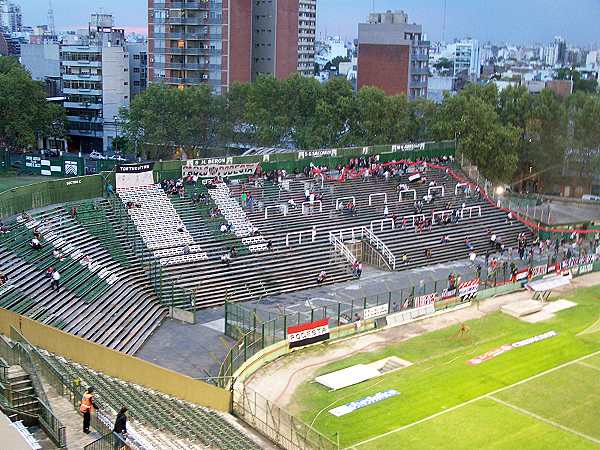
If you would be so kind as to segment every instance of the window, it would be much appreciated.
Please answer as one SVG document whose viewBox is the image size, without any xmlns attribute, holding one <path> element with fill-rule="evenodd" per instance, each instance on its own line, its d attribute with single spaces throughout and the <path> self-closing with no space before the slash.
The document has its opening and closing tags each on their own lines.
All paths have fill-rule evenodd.
<svg viewBox="0 0 600 450">
<path fill-rule="evenodd" d="M 135 54 L 133 57 L 134 60 L 140 60 L 140 56 L 139 54 Z"/>
<path fill-rule="evenodd" d="M 140 72 L 140 68 L 136 67 L 133 69 L 134 74 L 135 73 L 139 73 Z"/>
</svg>

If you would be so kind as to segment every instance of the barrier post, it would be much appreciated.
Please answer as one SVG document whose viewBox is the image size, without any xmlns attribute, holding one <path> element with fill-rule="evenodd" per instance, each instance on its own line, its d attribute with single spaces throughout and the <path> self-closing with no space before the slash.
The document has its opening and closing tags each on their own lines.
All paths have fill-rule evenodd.
<svg viewBox="0 0 600 450">
<path fill-rule="evenodd" d="M 367 297 L 365 297 L 367 296 L 363 297 L 363 309 L 366 309 L 367 307 Z"/>
<path fill-rule="evenodd" d="M 314 320 L 314 308 L 311 308 L 311 322 L 315 321 Z"/>
<path fill-rule="evenodd" d="M 283 319 L 283 331 L 284 339 L 287 339 L 287 315 L 284 314 Z"/>
<path fill-rule="evenodd" d="M 261 349 L 264 349 L 265 347 L 265 322 L 263 322 L 261 326 Z"/>
<path fill-rule="evenodd" d="M 338 328 L 340 326 L 341 308 L 341 303 L 338 302 L 337 309 L 337 324 Z"/>
</svg>

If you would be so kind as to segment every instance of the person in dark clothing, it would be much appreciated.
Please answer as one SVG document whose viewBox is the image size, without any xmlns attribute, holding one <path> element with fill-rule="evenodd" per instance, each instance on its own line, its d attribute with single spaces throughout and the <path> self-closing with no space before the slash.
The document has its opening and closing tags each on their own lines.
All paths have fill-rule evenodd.
<svg viewBox="0 0 600 450">
<path fill-rule="evenodd" d="M 127 407 L 122 407 L 118 413 L 116 417 L 115 423 L 113 428 L 114 438 L 114 450 L 118 450 L 124 446 L 126 440 L 127 430 L 126 425 L 127 419 L 126 412 L 128 411 Z"/>
</svg>

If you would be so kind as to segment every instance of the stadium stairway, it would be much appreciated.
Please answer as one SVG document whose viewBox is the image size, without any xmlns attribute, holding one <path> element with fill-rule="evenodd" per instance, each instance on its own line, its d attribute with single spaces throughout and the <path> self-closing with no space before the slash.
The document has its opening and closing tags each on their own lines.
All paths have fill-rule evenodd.
<svg viewBox="0 0 600 450">
<path fill-rule="evenodd" d="M 33 215 L 31 222 L 16 223 L 9 232 L 0 238 L 0 269 L 8 278 L 8 282 L 0 290 L 0 306 L 14 311 L 41 322 L 114 349 L 133 354 L 160 324 L 167 314 L 166 309 L 159 304 L 151 288 L 138 266 L 134 264 L 126 268 L 117 263 L 99 241 L 61 207 L 56 207 Z M 36 227 L 30 226 L 35 223 L 43 236 L 43 249 L 33 250 L 29 244 Z M 50 284 L 51 278 L 44 273 L 51 266 L 61 274 L 59 291 L 53 290 Z M 55 249 L 60 249 L 62 256 L 57 258 L 53 253 Z M 90 264 L 83 263 L 88 256 Z"/>
<path fill-rule="evenodd" d="M 232 417 L 200 406 L 189 403 L 143 387 L 116 379 L 82 365 L 45 351 L 39 350 L 50 365 L 66 380 L 95 388 L 95 399 L 104 412 L 108 410 L 113 418 L 121 407 L 126 404 L 131 427 L 156 449 L 175 450 L 207 448 L 229 450 L 253 450 L 259 448 L 234 421 Z"/>
</svg>

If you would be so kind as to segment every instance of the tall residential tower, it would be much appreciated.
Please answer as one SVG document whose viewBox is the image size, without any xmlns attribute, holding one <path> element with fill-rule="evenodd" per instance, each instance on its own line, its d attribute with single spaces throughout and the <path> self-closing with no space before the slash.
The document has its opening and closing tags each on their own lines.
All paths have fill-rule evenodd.
<svg viewBox="0 0 600 450">
<path fill-rule="evenodd" d="M 187 0 L 148 0 L 148 51 L 149 81 L 166 83 L 183 87 L 208 83 L 217 93 L 225 90 L 233 83 L 251 81 L 261 74 L 269 74 L 282 78 L 298 71 L 308 74 L 312 54 L 314 60 L 314 43 L 316 8 L 316 0 L 217 0 L 211 1 Z"/>
</svg>

